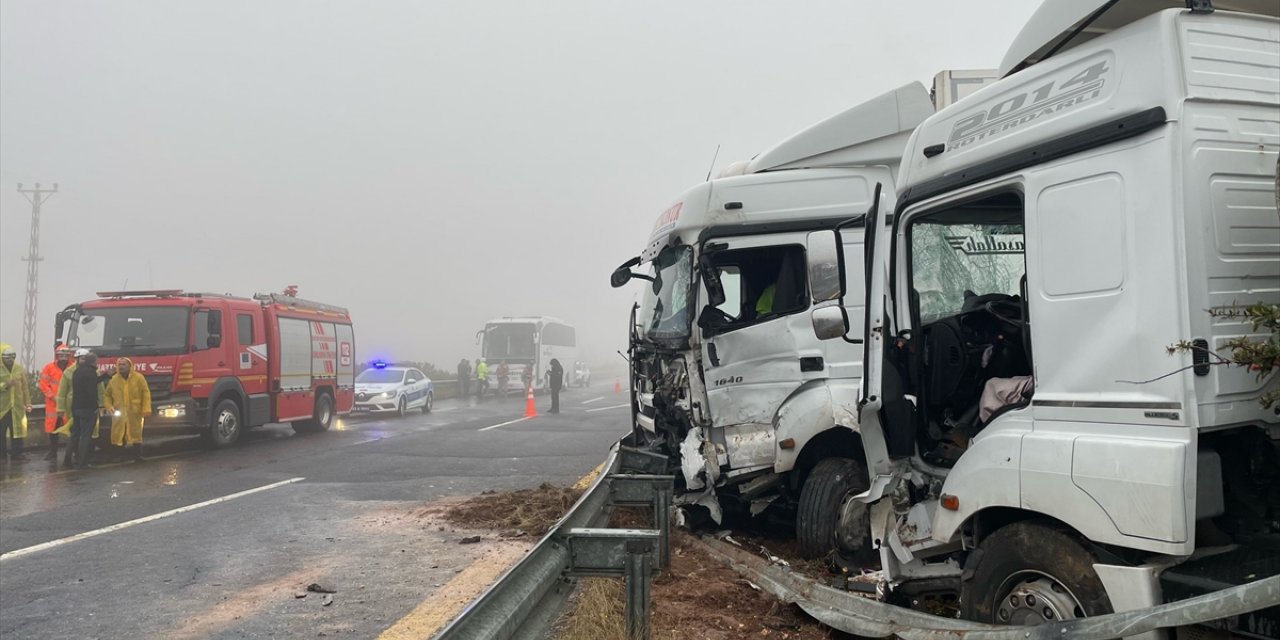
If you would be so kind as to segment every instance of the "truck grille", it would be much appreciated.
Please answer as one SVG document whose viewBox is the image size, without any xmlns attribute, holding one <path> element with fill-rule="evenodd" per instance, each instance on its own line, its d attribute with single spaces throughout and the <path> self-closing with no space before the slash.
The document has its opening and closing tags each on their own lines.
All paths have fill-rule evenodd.
<svg viewBox="0 0 1280 640">
<path fill-rule="evenodd" d="M 166 374 L 164 375 L 153 375 L 145 376 L 152 399 L 153 400 L 164 398 L 170 395 L 172 384 L 172 374 Z"/>
</svg>

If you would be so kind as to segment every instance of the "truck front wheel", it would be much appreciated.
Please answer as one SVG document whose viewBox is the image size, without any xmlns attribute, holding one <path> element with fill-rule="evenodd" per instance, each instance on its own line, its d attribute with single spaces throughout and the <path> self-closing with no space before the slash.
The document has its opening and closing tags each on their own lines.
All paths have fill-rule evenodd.
<svg viewBox="0 0 1280 640">
<path fill-rule="evenodd" d="M 849 544 L 837 544 L 836 528 L 841 518 L 841 506 L 846 496 L 862 493 L 869 487 L 869 478 L 863 465 L 858 461 L 847 458 L 827 458 L 817 463 L 808 475 L 802 488 L 796 517 L 796 536 L 799 554 L 806 558 L 820 558 Z M 865 522 L 864 533 L 850 532 L 850 536 L 861 538 L 870 536 L 869 522 Z M 870 550 L 870 543 L 865 543 L 858 549 L 848 549 L 847 552 L 865 552 Z"/>
<path fill-rule="evenodd" d="M 962 618 L 979 622 L 1014 625 L 1031 625 L 1112 613 L 1112 608 L 1104 587 L 1092 566 L 1097 560 L 1093 553 L 1077 538 L 1052 525 L 1027 520 L 1002 527 L 983 540 L 965 562 L 965 574 L 970 577 L 962 581 L 960 603 Z"/>
<path fill-rule="evenodd" d="M 239 406 L 232 399 L 222 399 L 215 406 L 212 412 L 209 426 L 206 432 L 207 439 L 213 447 L 218 448 L 230 446 L 236 442 L 241 432 L 241 422 Z"/>
</svg>

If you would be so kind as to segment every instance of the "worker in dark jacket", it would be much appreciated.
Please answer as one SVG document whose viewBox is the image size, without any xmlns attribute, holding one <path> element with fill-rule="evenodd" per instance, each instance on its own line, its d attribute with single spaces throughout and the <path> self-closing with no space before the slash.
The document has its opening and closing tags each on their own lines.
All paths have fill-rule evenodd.
<svg viewBox="0 0 1280 640">
<path fill-rule="evenodd" d="M 71 410 L 73 418 L 71 433 L 64 465 L 69 465 L 79 469 L 87 469 L 93 431 L 101 411 L 101 396 L 99 392 L 99 378 L 96 355 L 83 348 L 77 354 L 79 361 L 71 381 Z"/>
<path fill-rule="evenodd" d="M 548 374 L 548 385 L 551 397 L 551 407 L 548 413 L 559 413 L 559 396 L 562 386 L 564 378 L 564 371 L 558 359 L 550 359 Z"/>
</svg>

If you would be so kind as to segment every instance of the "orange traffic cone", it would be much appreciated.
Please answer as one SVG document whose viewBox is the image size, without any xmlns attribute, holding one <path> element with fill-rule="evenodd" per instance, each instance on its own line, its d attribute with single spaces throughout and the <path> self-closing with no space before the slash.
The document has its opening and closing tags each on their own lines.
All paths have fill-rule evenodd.
<svg viewBox="0 0 1280 640">
<path fill-rule="evenodd" d="M 524 415 L 525 418 L 537 417 L 536 404 L 532 386 L 530 385 L 527 389 L 527 397 Z"/>
<path fill-rule="evenodd" d="M 620 383 L 620 379 L 615 378 L 615 382 L 614 389 L 615 394 L 620 394 L 622 391 Z"/>
</svg>

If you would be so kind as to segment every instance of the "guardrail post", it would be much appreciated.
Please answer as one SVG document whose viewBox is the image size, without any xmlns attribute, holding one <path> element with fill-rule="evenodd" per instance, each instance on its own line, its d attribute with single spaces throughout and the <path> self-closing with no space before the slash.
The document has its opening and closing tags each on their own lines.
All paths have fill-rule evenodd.
<svg viewBox="0 0 1280 640">
<path fill-rule="evenodd" d="M 664 570 L 670 567 L 670 550 L 669 546 L 670 534 L 670 511 L 673 491 L 673 487 L 668 485 L 665 490 L 660 490 L 656 492 L 654 500 L 654 510 L 655 526 L 660 534 L 658 554 L 660 568 Z"/>
<path fill-rule="evenodd" d="M 626 598 L 625 609 L 627 633 L 629 640 L 650 640 L 650 595 L 651 580 L 649 562 L 649 555 L 652 550 L 652 542 L 647 540 L 628 540 L 626 544 L 626 566 L 625 570 Z"/>
<path fill-rule="evenodd" d="M 673 501 L 674 475 L 613 474 L 607 477 L 609 484 L 609 505 L 616 507 L 645 507 L 653 509 L 654 519 L 654 527 L 660 534 L 658 553 L 658 569 L 665 569 L 669 567 L 670 508 Z"/>
</svg>

